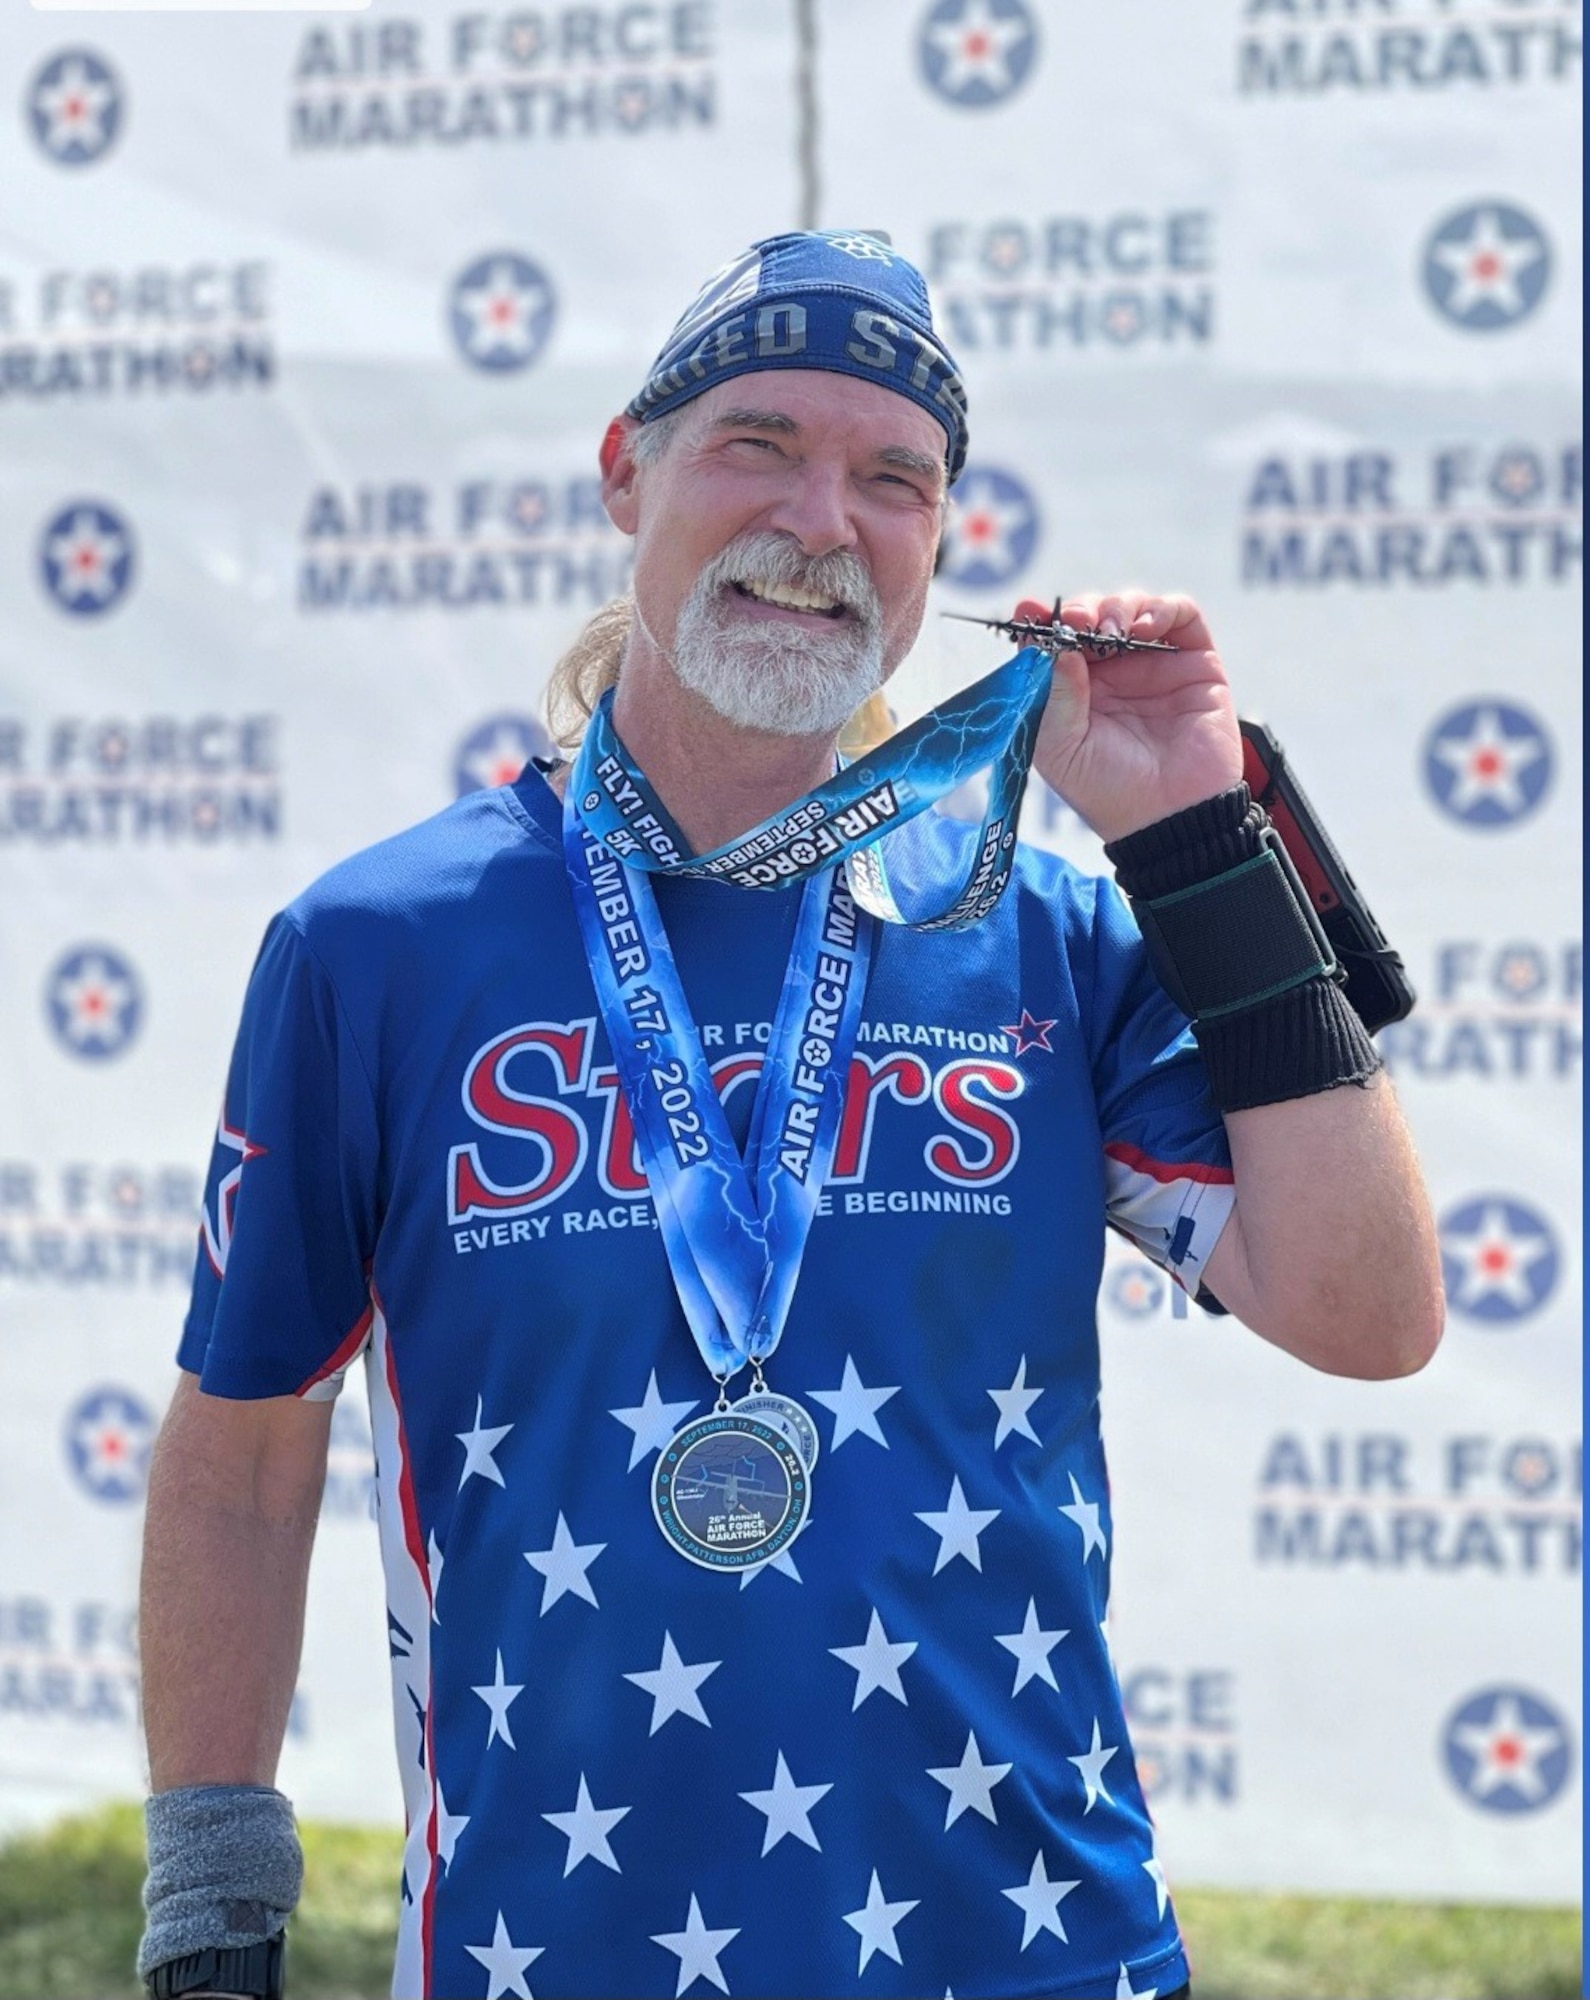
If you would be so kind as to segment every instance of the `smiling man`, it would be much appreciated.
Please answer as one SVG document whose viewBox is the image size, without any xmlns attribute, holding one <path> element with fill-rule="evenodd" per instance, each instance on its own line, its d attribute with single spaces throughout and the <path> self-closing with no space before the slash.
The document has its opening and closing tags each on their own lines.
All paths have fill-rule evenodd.
<svg viewBox="0 0 1590 2000">
<path fill-rule="evenodd" d="M 1113 1533 L 1099 1421 L 1095 1301 L 1110 1224 L 1189 1289 L 1316 1368 L 1369 1378 L 1417 1369 L 1440 1335 L 1438 1264 L 1426 1200 L 1393 1095 L 1248 800 L 1227 680 L 1196 605 L 1134 591 L 1070 601 L 1067 620 L 1169 648 L 1024 657 L 978 692 L 836 776 L 838 732 L 904 657 L 921 623 L 948 492 L 966 457 L 966 399 L 914 268 L 872 237 L 812 232 L 762 242 L 708 283 L 600 449 L 607 510 L 637 544 L 633 600 L 603 613 L 554 678 L 575 764 L 534 769 L 333 870 L 272 923 L 247 995 L 209 1191 L 208 1229 L 150 1488 L 141 1646 L 152 1783 L 144 1970 L 154 1993 L 274 1994 L 301 1870 L 290 1805 L 273 1783 L 297 1662 L 331 1401 L 357 1353 L 369 1364 L 406 1838 L 396 1995 L 890 1995 L 1141 1996 L 1185 1992 L 1188 1975 L 1103 1633 Z M 1005 837 L 909 810 L 972 744 L 1017 775 L 1036 735 L 1037 768 L 1101 833 L 1154 938 L 1152 961 L 1119 893 Z M 1194 1030 L 1152 968 L 1192 1000 Z"/>
</svg>

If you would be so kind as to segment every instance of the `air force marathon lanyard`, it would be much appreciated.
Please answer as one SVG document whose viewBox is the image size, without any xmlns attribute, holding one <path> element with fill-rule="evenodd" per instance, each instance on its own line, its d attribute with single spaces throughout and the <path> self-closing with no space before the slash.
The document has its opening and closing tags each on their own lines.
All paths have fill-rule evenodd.
<svg viewBox="0 0 1590 2000">
<path fill-rule="evenodd" d="M 833 1157 L 875 931 L 856 903 L 888 921 L 933 929 L 964 928 L 994 908 L 1012 867 L 1015 821 L 1053 664 L 1045 653 L 1031 648 L 730 846 L 696 858 L 613 730 L 607 693 L 581 745 L 565 794 L 563 836 L 574 907 L 682 1309 L 719 1394 L 711 1414 L 687 1424 L 659 1451 L 652 1482 L 652 1506 L 663 1535 L 680 1554 L 710 1570 L 743 1571 L 785 1551 L 808 1520 L 818 1436 L 808 1411 L 767 1387 L 762 1373 L 784 1330 L 811 1224 Z M 795 935 L 756 1092 L 744 1160 L 733 1142 L 646 873 L 774 889 L 803 885 Z M 991 762 L 990 804 L 968 879 L 935 909 L 907 918 L 899 909 L 875 844 Z M 731 1404 L 727 1384 L 749 1364 L 751 1392 Z"/>
</svg>

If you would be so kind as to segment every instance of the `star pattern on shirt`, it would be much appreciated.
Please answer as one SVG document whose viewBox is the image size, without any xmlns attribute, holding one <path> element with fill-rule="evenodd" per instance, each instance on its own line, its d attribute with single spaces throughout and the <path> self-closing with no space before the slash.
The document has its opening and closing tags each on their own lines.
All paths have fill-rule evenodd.
<svg viewBox="0 0 1590 2000">
<path fill-rule="evenodd" d="M 648 1735 L 654 1735 L 674 1714 L 682 1714 L 709 1728 L 711 1724 L 698 1696 L 699 1687 L 722 1664 L 721 1660 L 687 1664 L 680 1656 L 669 1633 L 665 1631 L 660 1662 L 656 1669 L 626 1673 L 623 1677 L 651 1696 L 654 1706 Z"/>
<path fill-rule="evenodd" d="M 765 1561 L 748 1565 L 741 1570 L 739 1588 L 743 1591 L 756 1579 L 770 1570 L 786 1576 L 796 1583 L 802 1583 L 803 1579 L 795 1562 L 792 1548 L 786 1547 Z"/>
<path fill-rule="evenodd" d="M 563 1873 L 565 1880 L 585 1859 L 594 1859 L 617 1874 L 622 1872 L 607 1836 L 632 1809 L 627 1806 L 599 1809 L 593 1803 L 583 1771 L 579 1777 L 575 1806 L 564 1812 L 544 1812 L 540 1815 L 568 1839 L 568 1847 Z"/>
<path fill-rule="evenodd" d="M 1059 1903 L 1080 1886 L 1080 1879 L 1062 1880 L 1049 1878 L 1042 1848 L 1036 1852 L 1026 1884 L 1003 1889 L 1001 1893 L 1022 1910 L 1024 1922 L 1020 1949 L 1024 1952 L 1040 1933 L 1047 1932 L 1065 1942 L 1069 1940 L 1058 1910 Z"/>
<path fill-rule="evenodd" d="M 1148 1875 L 1154 1886 L 1156 1898 L 1156 1919 L 1163 1919 L 1169 1898 L 1168 1886 L 1163 1868 L 1156 1854 L 1151 1854 L 1149 1859 L 1140 1864 L 1144 1872 Z"/>
<path fill-rule="evenodd" d="M 979 1537 L 999 1515 L 999 1509 L 976 1510 L 967 1506 L 959 1477 L 954 1476 L 945 1509 L 941 1511 L 918 1511 L 915 1517 L 940 1537 L 940 1544 L 932 1573 L 937 1576 L 953 1559 L 962 1558 L 980 1572 L 982 1561 Z"/>
<path fill-rule="evenodd" d="M 433 1528 L 428 1537 L 427 1548 L 427 1572 L 433 1623 L 439 1623 L 438 1593 L 444 1566 L 444 1557 Z"/>
<path fill-rule="evenodd" d="M 880 1690 L 889 1694 L 903 1705 L 909 1705 L 900 1677 L 900 1667 L 918 1650 L 916 1641 L 889 1642 L 879 1612 L 873 1607 L 866 1637 L 861 1644 L 829 1648 L 831 1653 L 856 1672 L 857 1678 L 852 1705 L 852 1713 L 872 1694 Z"/>
<path fill-rule="evenodd" d="M 858 1933 L 860 1940 L 858 1974 L 864 1971 L 874 1953 L 881 1952 L 898 1964 L 904 1964 L 895 1934 L 896 1927 L 919 1905 L 919 1899 L 888 1902 L 881 1885 L 878 1872 L 873 1869 L 866 1902 L 862 1909 L 844 1915 L 843 1921 Z"/>
<path fill-rule="evenodd" d="M 862 1382 L 851 1355 L 846 1354 L 840 1387 L 834 1390 L 814 1390 L 809 1392 L 813 1400 L 828 1409 L 834 1416 L 834 1429 L 830 1450 L 835 1451 L 853 1435 L 864 1435 L 887 1449 L 888 1442 L 877 1421 L 876 1411 L 899 1391 L 899 1385 L 868 1389 Z"/>
<path fill-rule="evenodd" d="M 930 1767 L 927 1774 L 945 1787 L 949 1795 L 946 1808 L 945 1827 L 946 1832 L 965 1811 L 974 1811 L 989 1822 L 997 1824 L 997 1815 L 992 1798 L 993 1788 L 1005 1779 L 1013 1768 L 1011 1763 L 996 1764 L 984 1763 L 975 1733 L 969 1730 L 960 1761 L 956 1766 Z"/>
<path fill-rule="evenodd" d="M 1120 1746 L 1102 1746 L 1099 1720 L 1096 1716 L 1093 1721 L 1090 1749 L 1086 1752 L 1066 1759 L 1073 1763 L 1082 1778 L 1086 1794 L 1084 1815 L 1091 1811 L 1100 1797 L 1113 1804 L 1113 1799 L 1103 1781 L 1102 1773 L 1105 1767 L 1118 1752 Z"/>
<path fill-rule="evenodd" d="M 786 1836 L 792 1836 L 815 1850 L 821 1851 L 821 1845 L 811 1825 L 810 1812 L 833 1788 L 832 1782 L 803 1786 L 795 1783 L 783 1753 L 778 1751 L 772 1785 L 764 1790 L 742 1791 L 739 1796 L 767 1818 L 761 1852 L 764 1857 Z"/>
<path fill-rule="evenodd" d="M 436 1787 L 436 1822 L 437 1852 L 445 1871 L 449 1873 L 459 1837 L 470 1823 L 470 1815 L 451 1814 L 446 1806 L 441 1784 L 438 1780 Z"/>
<path fill-rule="evenodd" d="M 996 1636 L 996 1642 L 1013 1655 L 1017 1663 L 1012 1699 L 1033 1679 L 1041 1679 L 1058 1692 L 1058 1687 L 1049 1657 L 1057 1645 L 1069 1635 L 1069 1628 L 1046 1630 L 1040 1626 L 1034 1599 L 1029 1596 L 1021 1632 Z"/>
<path fill-rule="evenodd" d="M 508 1709 L 523 1691 L 523 1684 L 509 1684 L 505 1683 L 502 1654 L 499 1648 L 496 1653 L 494 1681 L 490 1683 L 474 1686 L 472 1690 L 487 1705 L 491 1718 L 486 1747 L 500 1737 L 512 1750 L 517 1748 L 508 1720 Z"/>
<path fill-rule="evenodd" d="M 1057 1020 L 1051 1019 L 1043 1020 L 1035 1019 L 1024 1005 L 1019 1023 L 1003 1025 L 999 1032 L 1014 1038 L 1016 1045 L 1012 1053 L 1017 1058 L 1033 1050 L 1054 1053 L 1048 1037 L 1050 1032 L 1057 1026 Z"/>
<path fill-rule="evenodd" d="M 1009 1388 L 986 1391 L 998 1411 L 994 1443 L 996 1452 L 1012 1434 L 1021 1435 L 1036 1443 L 1041 1441 L 1029 1422 L 1028 1412 L 1044 1392 L 1041 1388 L 1028 1388 L 1026 1380 L 1027 1359 L 1023 1354 Z"/>
<path fill-rule="evenodd" d="M 506 1487 L 505 1479 L 495 1461 L 494 1452 L 515 1427 L 511 1424 L 494 1427 L 484 1427 L 482 1422 L 483 1396 L 477 1396 L 477 1407 L 471 1431 L 454 1434 L 465 1449 L 465 1462 L 459 1478 L 459 1491 L 472 1475 L 490 1480 L 500 1487 Z"/>
<path fill-rule="evenodd" d="M 486 1968 L 488 1979 L 487 2000 L 504 2000 L 504 1996 L 513 1995 L 519 2000 L 533 2000 L 523 1975 L 527 1967 L 542 1955 L 542 1947 L 514 1947 L 502 1913 L 498 1910 L 493 1939 L 489 1946 L 465 1945 L 466 1951 Z"/>
<path fill-rule="evenodd" d="M 704 1978 L 726 1995 L 730 1990 L 718 1963 L 719 1956 L 740 1932 L 738 1927 L 713 1930 L 706 1926 L 696 1895 L 691 1894 L 684 1931 L 653 1935 L 652 1941 L 680 1959 L 675 2000 L 698 1978 Z"/>
<path fill-rule="evenodd" d="M 1101 1555 L 1107 1555 L 1107 1541 L 1101 1526 L 1099 1504 L 1085 1501 L 1075 1475 L 1068 1475 L 1073 1498 L 1071 1505 L 1061 1505 L 1058 1511 L 1076 1524 L 1082 1536 L 1082 1558 L 1084 1563 L 1096 1548 Z"/>
<path fill-rule="evenodd" d="M 655 1369 L 652 1369 L 641 1405 L 632 1407 L 611 1409 L 608 1413 L 632 1432 L 628 1469 L 632 1471 L 646 1457 L 668 1443 L 678 1429 L 683 1418 L 698 1406 L 699 1399 L 666 1403 L 660 1396 Z"/>
<path fill-rule="evenodd" d="M 1122 1961 L 1119 1965 L 1119 1977 L 1113 2000 L 1157 2000 L 1157 1988 L 1134 1989 L 1127 1966 Z"/>
<path fill-rule="evenodd" d="M 578 1597 L 593 1606 L 598 1606 L 598 1600 L 587 1573 L 591 1565 L 604 1551 L 606 1544 L 576 1544 L 560 1510 L 557 1517 L 552 1544 L 548 1549 L 524 1552 L 524 1560 L 545 1578 L 539 1615 L 543 1616 L 566 1594 Z"/>
</svg>

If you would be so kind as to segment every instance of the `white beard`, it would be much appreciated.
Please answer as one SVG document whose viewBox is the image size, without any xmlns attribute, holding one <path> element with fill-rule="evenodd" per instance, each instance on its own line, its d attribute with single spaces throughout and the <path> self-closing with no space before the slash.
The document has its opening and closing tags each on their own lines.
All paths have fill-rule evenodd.
<svg viewBox="0 0 1590 2000">
<path fill-rule="evenodd" d="M 883 680 L 882 608 L 865 565 L 847 550 L 807 559 L 789 536 L 768 531 L 752 531 L 737 538 L 703 567 L 678 617 L 672 662 L 681 684 L 702 697 L 720 715 L 737 726 L 782 737 L 835 733 Z M 842 602 L 853 616 L 830 627 L 738 618 L 722 598 L 726 587 L 736 582 L 768 581 L 802 587 Z"/>
</svg>

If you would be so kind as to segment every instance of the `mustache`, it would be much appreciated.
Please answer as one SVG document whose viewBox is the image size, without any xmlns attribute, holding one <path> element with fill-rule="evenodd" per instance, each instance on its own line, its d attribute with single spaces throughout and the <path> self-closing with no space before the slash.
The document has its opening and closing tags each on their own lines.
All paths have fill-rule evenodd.
<svg viewBox="0 0 1590 2000">
<path fill-rule="evenodd" d="M 793 537 L 772 530 L 752 530 L 736 538 L 703 566 L 697 585 L 704 590 L 714 590 L 728 584 L 764 581 L 808 590 L 836 600 L 855 616 L 865 631 L 882 627 L 881 603 L 866 565 L 850 550 L 834 550 L 815 557 L 807 556 Z"/>
</svg>

